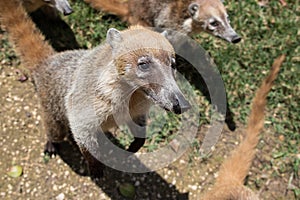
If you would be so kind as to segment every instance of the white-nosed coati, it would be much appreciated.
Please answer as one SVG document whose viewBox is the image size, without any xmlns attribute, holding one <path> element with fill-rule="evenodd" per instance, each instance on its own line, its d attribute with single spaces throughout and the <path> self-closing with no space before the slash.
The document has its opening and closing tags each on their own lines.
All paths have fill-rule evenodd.
<svg viewBox="0 0 300 200">
<path fill-rule="evenodd" d="M 122 32 L 112 28 L 107 31 L 107 38 L 104 44 L 89 50 L 74 50 L 57 53 L 51 47 L 37 29 L 18 0 L 1 0 L 0 5 L 0 11 L 1 23 L 5 26 L 16 49 L 20 56 L 23 63 L 31 72 L 43 110 L 43 119 L 45 131 L 48 137 L 46 150 L 52 152 L 53 148 L 53 143 L 62 141 L 70 131 L 81 150 L 88 163 L 91 174 L 99 177 L 102 173 L 99 161 L 94 158 L 91 151 L 98 151 L 98 144 L 95 140 L 96 134 L 101 134 L 117 125 L 112 115 L 128 107 L 133 121 L 145 118 L 150 105 L 154 103 L 165 109 L 179 114 L 191 107 L 174 80 L 173 67 L 175 54 L 173 48 L 164 35 L 139 26 L 132 27 Z M 132 122 L 131 118 L 119 116 L 124 124 Z M 133 93 L 129 105 L 124 103 L 131 91 Z M 135 152 L 140 148 L 134 145 L 129 147 L 129 151 Z M 122 116 L 122 111 L 117 113 Z M 137 145 L 143 145 L 139 141 Z M 98 129 L 102 131 L 93 132 Z M 146 133 L 138 133 L 143 135 Z"/>
</svg>

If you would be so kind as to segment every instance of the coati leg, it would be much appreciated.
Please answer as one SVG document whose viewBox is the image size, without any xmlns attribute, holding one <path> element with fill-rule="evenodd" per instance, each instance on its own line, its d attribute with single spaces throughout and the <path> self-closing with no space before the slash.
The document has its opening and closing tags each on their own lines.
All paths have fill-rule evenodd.
<svg viewBox="0 0 300 200">
<path fill-rule="evenodd" d="M 45 146 L 44 153 L 46 153 L 50 155 L 56 155 L 57 151 L 56 146 L 55 148 L 55 143 L 62 142 L 69 132 L 62 121 L 55 120 L 51 114 L 50 114 L 46 111 L 44 111 L 43 116 L 44 124 L 44 128 L 47 135 L 47 141 Z"/>
<path fill-rule="evenodd" d="M 128 126 L 131 132 L 134 136 L 134 140 L 130 145 L 127 151 L 132 152 L 136 152 L 143 146 L 145 142 L 146 132 L 146 115 L 142 115 L 142 116 L 135 117 L 131 122 L 127 123 Z M 84 157 L 88 165 L 89 172 L 92 179 L 96 179 L 102 177 L 103 175 L 104 165 L 98 160 L 82 145 L 78 143 L 80 149 L 82 154 Z M 92 144 L 92 138 L 88 137 L 90 141 L 86 141 L 87 144 Z M 96 133 L 99 134 L 104 134 L 102 133 Z"/>
<path fill-rule="evenodd" d="M 146 118 L 148 118 L 144 115 L 137 117 L 127 124 L 130 130 L 134 137 L 134 141 L 132 142 L 127 150 L 127 151 L 135 153 L 136 152 L 144 145 L 146 137 Z"/>
</svg>

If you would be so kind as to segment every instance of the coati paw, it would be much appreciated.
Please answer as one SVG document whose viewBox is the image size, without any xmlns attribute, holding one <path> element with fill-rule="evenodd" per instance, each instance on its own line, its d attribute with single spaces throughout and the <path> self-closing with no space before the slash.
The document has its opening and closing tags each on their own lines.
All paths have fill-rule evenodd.
<svg viewBox="0 0 300 200">
<path fill-rule="evenodd" d="M 57 153 L 57 151 L 55 145 L 53 143 L 49 141 L 47 141 L 46 145 L 45 143 L 44 154 L 46 154 L 50 156 L 54 155 L 55 157 Z"/>
</svg>

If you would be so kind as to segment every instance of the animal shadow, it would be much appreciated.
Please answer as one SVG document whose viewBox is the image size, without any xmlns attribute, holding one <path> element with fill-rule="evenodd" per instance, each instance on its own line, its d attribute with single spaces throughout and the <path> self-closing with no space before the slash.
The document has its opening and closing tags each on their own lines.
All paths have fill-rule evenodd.
<svg viewBox="0 0 300 200">
<path fill-rule="evenodd" d="M 177 32 L 173 32 L 172 30 L 168 30 L 169 32 L 167 38 L 173 46 L 175 50 L 176 54 L 176 70 L 180 73 L 197 89 L 203 94 L 206 98 L 217 110 L 221 114 L 225 117 L 225 122 L 230 130 L 233 131 L 236 129 L 236 125 L 234 121 L 234 116 L 231 110 L 227 101 L 226 93 L 223 81 L 213 61 L 209 56 L 207 52 L 196 42 L 191 39 L 185 35 Z"/>
<path fill-rule="evenodd" d="M 164 180 L 159 174 L 155 172 L 141 173 L 129 173 L 116 170 L 106 166 L 104 168 L 104 175 L 97 180 L 93 180 L 95 184 L 113 200 L 126 200 L 126 198 L 121 195 L 118 188 L 119 184 L 129 183 L 135 186 L 135 195 L 134 199 L 142 200 L 145 199 L 153 200 L 157 199 L 160 195 L 160 199 L 181 200 L 188 200 L 188 193 L 180 193 L 176 188 L 176 186 L 169 183 Z M 57 155 L 76 173 L 81 176 L 88 176 L 87 166 L 75 141 L 70 137 L 69 137 L 67 141 L 61 143 L 57 143 L 55 146 L 57 150 Z"/>
</svg>

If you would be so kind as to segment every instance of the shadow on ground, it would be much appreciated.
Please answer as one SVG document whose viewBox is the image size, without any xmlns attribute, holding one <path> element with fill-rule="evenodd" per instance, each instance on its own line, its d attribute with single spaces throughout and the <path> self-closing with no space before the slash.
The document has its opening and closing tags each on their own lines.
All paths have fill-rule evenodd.
<svg viewBox="0 0 300 200">
<path fill-rule="evenodd" d="M 188 200 L 188 193 L 180 193 L 173 184 L 166 182 L 160 175 L 155 172 L 143 173 L 138 174 L 122 172 L 105 166 L 104 171 L 104 176 L 98 180 L 93 182 L 104 192 L 113 200 L 120 200 L 125 199 L 120 193 L 116 184 L 116 180 L 120 181 L 119 184 L 126 183 L 131 183 L 132 185 L 139 186 L 136 189 L 135 199 L 167 199 Z M 55 145 L 58 151 L 57 153 L 64 162 L 77 174 L 81 176 L 88 176 L 87 166 L 84 160 L 78 147 L 70 137 L 67 141 Z M 139 190 L 138 188 L 143 188 L 143 190 Z"/>
</svg>

